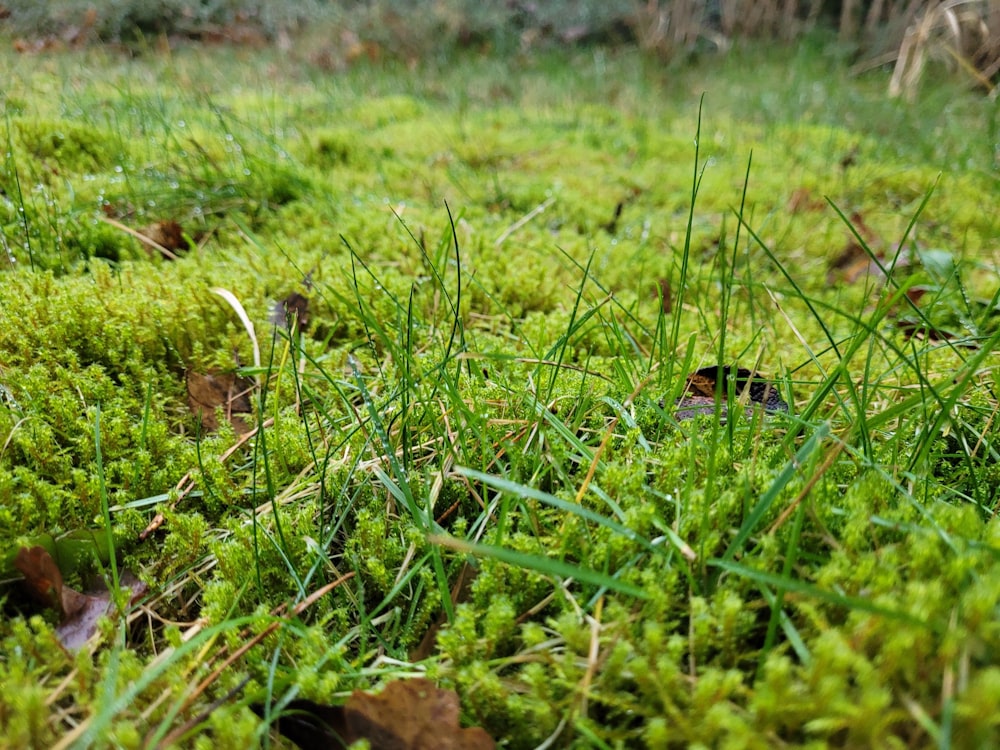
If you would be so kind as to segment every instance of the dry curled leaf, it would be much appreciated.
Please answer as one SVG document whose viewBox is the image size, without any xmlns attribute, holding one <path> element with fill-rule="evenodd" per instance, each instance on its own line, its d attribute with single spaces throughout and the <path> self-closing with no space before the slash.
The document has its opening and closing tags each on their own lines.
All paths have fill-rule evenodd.
<svg viewBox="0 0 1000 750">
<path fill-rule="evenodd" d="M 856 164 L 860 149 L 860 144 L 854 144 L 841 158 L 839 161 L 840 168 L 845 171 Z"/>
<path fill-rule="evenodd" d="M 828 283 L 844 282 L 853 283 L 870 276 L 880 278 L 884 275 L 881 267 L 884 266 L 885 256 L 880 248 L 881 242 L 877 234 L 865 223 L 862 215 L 856 211 L 850 218 L 851 224 L 864 243 L 859 242 L 857 237 L 852 233 L 842 251 L 831 261 L 827 277 Z"/>
<path fill-rule="evenodd" d="M 270 321 L 283 328 L 291 327 L 294 321 L 297 321 L 297 327 L 300 331 L 308 324 L 309 316 L 309 299 L 298 292 L 292 292 L 282 300 L 275 302 L 271 310 Z"/>
<path fill-rule="evenodd" d="M 740 398 L 745 393 L 750 403 L 745 410 L 747 416 L 753 416 L 753 404 L 760 404 L 768 411 L 789 412 L 788 404 L 782 399 L 776 386 L 766 378 L 746 368 L 735 368 L 728 366 L 710 366 L 698 370 L 687 377 L 684 396 L 675 402 L 673 414 L 677 420 L 691 419 L 703 415 L 714 415 L 716 411 L 716 399 L 717 387 L 723 401 L 719 408 L 720 418 L 728 417 L 728 406 L 725 400 L 728 396 L 731 381 L 736 397 Z M 665 406 L 661 400 L 660 407 Z"/>
<path fill-rule="evenodd" d="M 822 199 L 816 198 L 811 190 L 806 187 L 799 187 L 793 192 L 788 201 L 787 206 L 788 212 L 793 213 L 822 211 L 826 205 Z"/>
<path fill-rule="evenodd" d="M 188 403 L 193 413 L 199 417 L 203 429 L 210 432 L 218 429 L 219 424 L 215 409 L 221 408 L 224 416 L 230 423 L 237 434 L 241 435 L 247 433 L 252 427 L 239 415 L 251 413 L 252 408 L 249 396 L 256 383 L 250 378 L 240 377 L 232 373 L 208 373 L 204 374 L 188 371 L 187 378 Z"/>
<path fill-rule="evenodd" d="M 672 293 L 670 281 L 666 278 L 661 278 L 656 283 L 654 294 L 656 298 L 660 301 L 661 307 L 664 314 L 669 314 L 672 309 Z"/>
<path fill-rule="evenodd" d="M 180 224 L 172 220 L 164 220 L 149 225 L 139 230 L 142 235 L 157 245 L 171 252 L 188 250 L 188 242 L 185 236 L 184 231 Z"/>
<path fill-rule="evenodd" d="M 869 277 L 882 278 L 883 274 L 879 263 L 884 260 L 880 253 L 871 257 L 861 245 L 852 239 L 831 264 L 827 279 L 830 284 L 841 282 L 853 283 Z"/>
<path fill-rule="evenodd" d="M 24 585 L 31 596 L 44 606 L 55 609 L 64 615 L 75 610 L 77 605 L 67 586 L 64 592 L 62 574 L 51 555 L 42 546 L 20 547 L 14 560 L 14 566 L 24 575 Z"/>
<path fill-rule="evenodd" d="M 15 558 L 14 564 L 24 577 L 24 584 L 30 594 L 42 604 L 59 612 L 61 620 L 55 631 L 63 646 L 69 650 L 80 650 L 96 632 L 99 619 L 110 611 L 112 604 L 110 591 L 103 590 L 81 593 L 64 584 L 62 574 L 54 559 L 44 547 L 20 548 Z M 122 575 L 120 582 L 131 591 L 130 603 L 133 603 L 146 593 L 146 585 L 127 572 Z"/>
<path fill-rule="evenodd" d="M 393 681 L 378 695 L 355 690 L 344 706 L 327 706 L 304 700 L 292 701 L 277 723 L 277 731 L 304 750 L 328 750 L 346 747 L 362 739 L 367 740 L 372 750 L 493 750 L 497 744 L 481 727 L 461 728 L 459 724 L 459 698 L 455 692 L 438 688 L 426 678 Z"/>
</svg>

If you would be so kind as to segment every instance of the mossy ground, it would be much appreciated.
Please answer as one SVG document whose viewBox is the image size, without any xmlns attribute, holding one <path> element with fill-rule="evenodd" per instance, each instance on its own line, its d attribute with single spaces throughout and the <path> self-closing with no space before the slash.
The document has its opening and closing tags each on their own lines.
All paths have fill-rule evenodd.
<svg viewBox="0 0 1000 750">
<path fill-rule="evenodd" d="M 849 747 L 990 746 L 1000 741 L 998 457 L 989 432 L 997 410 L 996 277 L 1000 232 L 996 107 L 943 81 L 929 83 L 917 106 L 885 100 L 883 73 L 852 79 L 835 46 L 816 40 L 797 49 L 739 48 L 726 57 L 664 68 L 633 53 L 599 50 L 520 58 L 469 57 L 412 68 L 369 65 L 330 75 L 289 54 L 181 49 L 127 60 L 98 50 L 46 57 L 6 56 L 0 312 L 0 524 L 5 556 L 28 539 L 99 527 L 108 502 L 120 565 L 143 575 L 153 593 L 127 628 L 110 620 L 98 644 L 73 657 L 60 650 L 48 620 L 7 588 L 0 651 L 0 732 L 12 746 L 51 747 L 61 740 L 130 748 L 164 739 L 194 748 L 281 744 L 247 706 L 302 696 L 328 702 L 400 675 L 422 672 L 459 692 L 466 721 L 483 725 L 508 747 L 563 746 Z M 897 283 L 930 285 L 936 310 L 974 340 L 974 348 L 906 337 L 893 323 L 892 285 L 827 282 L 828 268 L 852 237 L 836 209 L 870 227 L 873 250 L 903 241 L 941 263 L 912 263 Z M 687 371 L 719 361 L 759 367 L 796 398 L 792 416 L 676 424 L 656 403 L 678 389 Z M 239 369 L 260 381 L 249 422 L 267 426 L 232 455 L 233 429 L 203 435 L 187 404 L 186 373 Z M 179 221 L 195 247 L 176 263 L 155 257 L 103 216 L 137 229 L 158 221 Z M 345 573 L 354 575 L 197 690 L 213 668 L 274 616 Z M 294 291 L 309 296 L 309 319 L 301 335 L 270 323 L 272 305 Z M 212 288 L 234 293 L 255 323 L 262 365 L 235 313 Z M 448 593 L 472 548 L 479 574 L 457 606 Z M 437 648 L 414 664 L 415 648 L 443 615 Z M 136 539 L 158 509 L 167 515 L 163 529 L 141 544 Z M 669 314 L 654 293 L 661 278 L 674 290 Z M 97 563 L 85 559 L 69 581 L 77 584 Z M 172 489 L 190 471 L 194 492 Z M 206 707 L 249 679 L 205 718 Z"/>
</svg>

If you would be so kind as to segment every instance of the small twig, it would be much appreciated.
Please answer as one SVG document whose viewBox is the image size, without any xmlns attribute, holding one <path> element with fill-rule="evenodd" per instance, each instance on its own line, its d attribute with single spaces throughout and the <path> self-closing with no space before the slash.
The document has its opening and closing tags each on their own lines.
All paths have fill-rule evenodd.
<svg viewBox="0 0 1000 750">
<path fill-rule="evenodd" d="M 588 699 L 594 675 L 598 668 L 600 652 L 600 642 L 601 620 L 604 598 L 602 597 L 597 600 L 593 615 L 585 617 L 590 625 L 591 636 L 587 659 L 587 667 L 579 688 L 580 695 L 579 716 L 585 719 L 588 715 Z"/>
</svg>

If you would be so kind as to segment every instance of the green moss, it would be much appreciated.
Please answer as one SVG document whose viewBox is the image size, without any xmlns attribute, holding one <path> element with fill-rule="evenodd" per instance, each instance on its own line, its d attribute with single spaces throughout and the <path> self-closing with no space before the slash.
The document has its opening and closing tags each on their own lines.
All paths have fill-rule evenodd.
<svg viewBox="0 0 1000 750">
<path fill-rule="evenodd" d="M 47 163 L 52 173 L 93 173 L 111 167 L 116 159 L 116 154 L 108 149 L 109 134 L 93 127 L 75 124 L 65 120 L 38 120 L 18 119 L 13 121 L 21 145 L 32 158 Z"/>
<path fill-rule="evenodd" d="M 813 51 L 759 50 L 664 75 L 633 53 L 508 60 L 474 58 L 401 77 L 376 65 L 313 79 L 294 55 L 228 62 L 193 48 L 130 62 L 67 52 L 11 80 L 11 156 L 3 163 L 0 224 L 16 266 L 0 280 L 0 535 L 16 541 L 104 523 L 94 424 L 101 405 L 101 465 L 121 566 L 141 573 L 155 594 L 124 642 L 109 619 L 95 656 L 66 657 L 51 626 L 11 594 L 0 631 L 0 729 L 17 744 L 52 746 L 76 723 L 115 713 L 96 742 L 139 747 L 161 724 L 191 720 L 249 676 L 244 692 L 216 706 L 185 742 L 247 747 L 262 730 L 245 705 L 290 691 L 326 703 L 416 669 L 459 691 L 464 721 L 484 725 L 512 749 L 554 740 L 570 746 L 913 746 L 962 737 L 996 745 L 998 542 L 990 429 L 995 402 L 992 355 L 901 338 L 892 317 L 874 320 L 881 291 L 827 281 L 828 266 L 852 235 L 822 196 L 878 233 L 878 248 L 895 244 L 940 172 L 946 172 L 916 225 L 919 247 L 944 248 L 897 280 L 942 287 L 930 318 L 963 325 L 965 289 L 991 300 L 996 275 L 970 265 L 996 233 L 996 219 L 979 205 L 996 181 L 968 157 L 992 151 L 982 102 L 961 99 L 962 128 L 939 111 L 883 101 L 871 80 L 848 78 Z M 653 405 L 680 381 L 689 340 L 694 368 L 724 359 L 789 380 L 798 399 L 792 415 L 716 424 L 708 417 L 676 425 Z M 226 421 L 216 434 L 200 434 L 187 403 L 187 373 L 240 372 L 260 381 L 247 421 L 263 430 L 241 441 Z M 133 229 L 166 219 L 179 221 L 196 246 L 175 263 L 150 255 L 98 211 Z M 466 560 L 464 542 L 498 546 L 525 556 L 522 567 L 484 556 L 469 590 L 442 606 Z M 269 322 L 272 305 L 295 291 L 309 296 L 309 322 L 295 343 Z M 194 686 L 251 636 L 273 630 L 188 704 Z M 429 660 L 413 669 L 404 660 L 435 622 L 445 621 Z M 261 369 L 244 325 L 211 288 L 235 293 L 255 326 Z M 347 579 L 274 629 L 275 617 L 342 576 Z M 754 157 L 738 246 L 736 217 L 751 149 Z M 696 98 L 709 88 L 695 166 Z M 663 278 L 675 293 L 670 312 L 651 292 Z M 134 541 L 159 509 L 166 523 L 142 543 Z M 150 686 L 121 705 L 114 698 L 147 677 Z M 798 454 L 819 429 L 830 433 L 810 455 Z M 185 650 L 184 642 L 219 623 L 224 629 Z M 969 366 L 978 373 L 961 394 L 951 389 Z M 954 418 L 926 432 L 942 402 Z M 788 206 L 801 187 L 821 204 Z M 995 328 L 985 304 L 974 309 L 985 331 Z M 506 484 L 484 483 L 460 467 L 488 473 Z M 692 178 L 701 186 L 688 233 Z M 817 411 L 806 406 L 827 385 Z"/>
</svg>

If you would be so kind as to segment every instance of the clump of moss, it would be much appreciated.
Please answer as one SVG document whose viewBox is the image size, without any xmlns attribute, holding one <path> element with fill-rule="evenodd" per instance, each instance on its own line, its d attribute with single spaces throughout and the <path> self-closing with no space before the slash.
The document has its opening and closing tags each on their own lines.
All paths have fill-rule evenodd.
<svg viewBox="0 0 1000 750">
<path fill-rule="evenodd" d="M 91 125 L 86 126 L 65 120 L 47 120 L 20 118 L 13 121 L 19 143 L 28 157 L 47 165 L 49 174 L 95 174 L 112 167 L 120 157 L 107 145 L 113 141 L 108 133 Z"/>
</svg>

